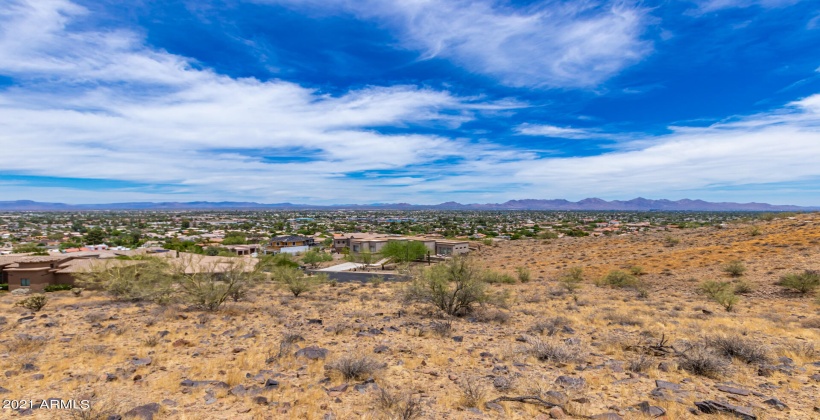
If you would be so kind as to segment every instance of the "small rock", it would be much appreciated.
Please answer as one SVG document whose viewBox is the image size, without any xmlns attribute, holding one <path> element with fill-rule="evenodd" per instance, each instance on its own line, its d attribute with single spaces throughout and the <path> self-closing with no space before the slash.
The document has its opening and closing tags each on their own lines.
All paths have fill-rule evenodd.
<svg viewBox="0 0 820 420">
<path fill-rule="evenodd" d="M 637 406 L 643 414 L 653 417 L 660 417 L 666 415 L 666 410 L 660 407 L 650 405 L 648 401 L 644 401 Z"/>
<path fill-rule="evenodd" d="M 549 417 L 553 419 L 562 419 L 566 418 L 566 415 L 564 411 L 561 407 L 552 407 L 549 411 Z"/>
<path fill-rule="evenodd" d="M 328 353 L 328 350 L 314 345 L 312 346 L 306 347 L 295 352 L 295 357 L 304 357 L 312 360 L 325 359 Z"/>
<path fill-rule="evenodd" d="M 679 384 L 677 384 L 665 381 L 660 380 L 656 380 L 656 387 L 662 389 L 664 389 L 674 391 L 679 391 L 681 388 Z"/>
<path fill-rule="evenodd" d="M 709 414 L 720 413 L 726 413 L 731 414 L 743 420 L 756 420 L 757 418 L 749 408 L 737 406 L 727 403 L 708 400 L 703 401 L 696 401 L 695 405 L 701 412 Z"/>
<path fill-rule="evenodd" d="M 349 385 L 345 383 L 346 384 L 341 384 L 327 389 L 328 392 L 335 392 L 342 393 L 346 391 L 348 389 Z"/>
<path fill-rule="evenodd" d="M 621 416 L 616 413 L 612 412 L 607 412 L 609 413 L 604 413 L 596 415 L 591 416 L 590 419 L 599 420 L 624 420 Z"/>
<path fill-rule="evenodd" d="M 323 320 L 321 319 L 308 319 L 308 323 L 309 325 L 312 324 L 322 325 L 323 324 Z"/>
<path fill-rule="evenodd" d="M 814 374 L 810 376 L 810 380 L 811 379 L 817 382 L 820 382 L 820 374 Z"/>
<path fill-rule="evenodd" d="M 555 382 L 560 385 L 570 388 L 580 388 L 584 386 L 586 382 L 583 378 L 566 376 L 562 375 L 557 378 Z"/>
<path fill-rule="evenodd" d="M 152 403 L 140 406 L 139 406 L 132 409 L 124 414 L 125 417 L 129 417 L 136 418 L 144 420 L 153 420 L 154 416 L 158 413 L 160 409 L 160 405 L 157 403 Z"/>
<path fill-rule="evenodd" d="M 494 410 L 500 413 L 504 413 L 504 407 L 497 403 L 492 402 L 489 402 L 485 403 L 485 408 L 488 409 Z"/>
<path fill-rule="evenodd" d="M 716 388 L 721 391 L 724 392 L 737 395 L 746 396 L 750 395 L 751 392 L 747 390 L 723 385 L 717 385 Z"/>
<path fill-rule="evenodd" d="M 675 368 L 675 366 L 673 362 L 669 362 L 666 361 L 662 362 L 658 365 L 658 369 L 663 372 L 672 372 Z"/>
<path fill-rule="evenodd" d="M 264 387 L 267 389 L 275 388 L 279 386 L 279 382 L 275 380 L 268 378 L 264 383 Z"/>
<path fill-rule="evenodd" d="M 11 391 L 3 387 L 0 387 L 0 394 L 4 394 L 12 392 Z"/>
<path fill-rule="evenodd" d="M 37 368 L 34 364 L 30 363 L 24 363 L 22 366 L 22 370 L 25 371 L 33 371 L 37 370 Z"/>
<path fill-rule="evenodd" d="M 266 397 L 260 396 L 258 396 L 253 399 L 253 402 L 258 405 L 268 405 L 268 401 Z"/>
<path fill-rule="evenodd" d="M 179 339 L 174 341 L 172 345 L 174 348 L 185 347 L 189 347 L 193 345 L 190 341 L 183 339 Z"/>
<path fill-rule="evenodd" d="M 463 336 L 453 336 L 452 339 L 456 342 L 463 342 L 464 338 Z"/>
<path fill-rule="evenodd" d="M 772 406 L 778 410 L 782 411 L 789 408 L 785 403 L 776 398 L 772 398 L 770 399 L 766 400 L 762 403 Z"/>
<path fill-rule="evenodd" d="M 149 356 L 145 358 L 132 359 L 132 364 L 136 366 L 146 366 L 152 364 L 152 360 Z"/>
<path fill-rule="evenodd" d="M 374 348 L 374 353 L 381 354 L 379 353 L 384 353 L 388 351 L 389 351 L 389 347 L 385 345 L 379 345 Z"/>
</svg>

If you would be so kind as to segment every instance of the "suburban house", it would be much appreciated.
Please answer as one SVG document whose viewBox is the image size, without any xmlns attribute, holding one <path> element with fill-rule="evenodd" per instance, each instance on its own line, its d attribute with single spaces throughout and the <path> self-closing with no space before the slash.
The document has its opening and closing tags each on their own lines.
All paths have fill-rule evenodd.
<svg viewBox="0 0 820 420">
<path fill-rule="evenodd" d="M 42 291 L 45 286 L 51 284 L 74 284 L 74 273 L 93 264 L 92 260 L 98 260 L 99 255 L 78 255 L 35 256 L 6 256 L 0 257 L 0 275 L 3 283 L 8 284 L 10 291 L 20 288 L 28 288 L 33 291 Z"/>
<path fill-rule="evenodd" d="M 315 246 L 315 242 L 314 238 L 310 237 L 291 235 L 286 236 L 281 236 L 273 237 L 267 244 L 264 249 L 265 254 L 272 254 L 285 253 L 294 254 L 308 251 L 311 247 Z"/>
<path fill-rule="evenodd" d="M 0 256 L 0 280 L 9 286 L 10 292 L 23 287 L 33 291 L 42 291 L 47 284 L 75 284 L 76 274 L 103 267 L 109 264 L 124 265 L 140 264 L 140 260 L 117 259 L 116 256 L 146 253 L 155 257 L 166 258 L 171 266 L 186 273 L 222 273 L 236 268 L 246 271 L 252 270 L 255 265 L 255 260 L 248 258 L 240 258 L 209 256 L 181 252 L 168 252 L 164 250 L 141 250 L 130 253 L 88 253 L 67 255 L 45 256 L 14 255 Z"/>
<path fill-rule="evenodd" d="M 334 249 L 339 252 L 346 248 L 353 253 L 359 253 L 364 252 L 379 253 L 389 241 L 417 241 L 423 243 L 429 250 L 431 254 L 440 255 L 457 255 L 469 252 L 469 241 L 460 241 L 444 240 L 436 238 L 413 237 L 385 234 L 361 233 L 353 233 L 349 234 L 334 234 L 333 244 Z"/>
</svg>

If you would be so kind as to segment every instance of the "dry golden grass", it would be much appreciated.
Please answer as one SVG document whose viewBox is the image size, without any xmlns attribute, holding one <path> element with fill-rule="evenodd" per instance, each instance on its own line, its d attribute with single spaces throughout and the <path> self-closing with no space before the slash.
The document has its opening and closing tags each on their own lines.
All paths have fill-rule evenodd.
<svg viewBox="0 0 820 420">
<path fill-rule="evenodd" d="M 13 306 L 18 297 L 0 294 L 0 308 L 7 319 L 1 333 L 0 372 L 8 372 L 2 386 L 9 390 L 4 399 L 90 398 L 101 413 L 108 407 L 121 414 L 139 405 L 161 403 L 160 418 L 183 419 L 322 419 L 331 412 L 339 419 L 357 418 L 374 419 L 392 418 L 387 411 L 377 408 L 374 388 L 353 389 L 362 379 L 347 380 L 324 366 L 347 355 L 364 355 L 386 366 L 372 373 L 376 384 L 419 401 L 424 418 L 494 418 L 531 419 L 548 411 L 540 406 L 511 402 L 488 407 L 484 403 L 500 396 L 545 395 L 551 390 L 566 394 L 565 411 L 577 417 L 617 411 L 625 418 L 645 418 L 633 406 L 643 401 L 665 408 L 670 419 L 693 417 L 688 411 L 698 399 L 722 400 L 752 408 L 759 418 L 817 419 L 820 402 L 818 383 L 809 377 L 820 372 L 820 308 L 813 297 L 786 292 L 773 284 L 786 272 L 820 268 L 820 216 L 803 214 L 796 220 L 777 220 L 760 224 L 761 235 L 751 236 L 743 224 L 721 229 L 707 228 L 671 233 L 681 241 L 673 247 L 664 246 L 664 233 L 608 238 L 571 238 L 548 241 L 517 241 L 483 249 L 478 259 L 488 267 L 513 274 L 516 266 L 527 266 L 534 275 L 529 284 L 491 285 L 491 292 L 509 292 L 507 308 L 490 308 L 483 316 L 453 319 L 450 334 L 434 333 L 433 323 L 443 321 L 428 306 L 403 306 L 398 296 L 403 284 L 323 286 L 296 299 L 273 287 L 256 290 L 247 302 L 231 303 L 217 313 L 192 312 L 183 307 L 113 302 L 98 292 L 75 297 L 68 292 L 51 293 L 49 305 L 31 322 L 16 323 L 25 310 Z M 640 353 L 663 338 L 678 351 L 715 334 L 740 335 L 763 345 L 775 366 L 781 357 L 791 358 L 794 367 L 758 376 L 758 367 L 735 359 L 723 376 L 713 379 L 675 369 L 678 356 Z M 753 285 L 755 291 L 742 297 L 735 312 L 728 312 L 696 292 L 701 280 L 725 278 L 721 268 L 727 261 L 741 259 L 749 269 L 743 279 Z M 626 269 L 634 265 L 642 266 L 649 297 L 640 298 L 635 290 L 595 287 L 592 281 L 613 269 Z M 541 361 L 527 350 L 526 336 L 561 345 L 567 339 L 577 340 L 579 360 Z M 263 387 L 254 377 L 262 371 L 262 378 L 278 380 L 279 387 L 258 391 L 271 404 L 259 406 L 251 395 L 234 395 L 230 390 L 237 385 Z M 559 271 L 574 266 L 584 267 L 585 280 L 575 294 L 564 292 L 557 280 Z M 685 392 L 666 402 L 649 397 L 657 379 L 681 384 Z M 313 345 L 329 349 L 327 360 L 311 361 L 293 356 L 296 349 Z M 464 390 L 468 380 L 487 390 L 475 409 L 465 407 Z M 760 395 L 730 396 L 714 387 L 727 382 Z M 226 382 L 227 387 L 182 387 L 184 379 Z M 567 389 L 555 382 L 560 375 L 583 378 L 584 385 Z M 69 412 L 35 411 L 30 418 L 70 418 Z M 791 407 L 780 413 L 762 402 L 776 396 Z M 304 337 L 292 347 L 279 347 L 286 333 Z M 327 390 L 346 382 L 351 386 L 344 393 Z M 639 373 L 628 370 L 643 357 L 645 363 Z M 150 365 L 136 366 L 133 360 L 151 358 Z M 388 346 L 384 352 L 374 353 L 376 346 Z M 662 361 L 672 369 L 658 369 Z M 322 325 L 307 322 L 318 317 Z M 365 333 L 377 328 L 382 334 Z M 1 416 L 17 415 L 7 410 Z"/>
</svg>

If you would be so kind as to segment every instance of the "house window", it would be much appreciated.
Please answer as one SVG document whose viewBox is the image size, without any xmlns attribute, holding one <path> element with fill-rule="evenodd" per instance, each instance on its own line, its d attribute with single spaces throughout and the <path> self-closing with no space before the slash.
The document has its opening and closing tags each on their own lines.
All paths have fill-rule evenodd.
<svg viewBox="0 0 820 420">
<path fill-rule="evenodd" d="M 21 287 L 26 287 L 30 286 L 30 280 L 25 278 L 21 278 Z"/>
</svg>

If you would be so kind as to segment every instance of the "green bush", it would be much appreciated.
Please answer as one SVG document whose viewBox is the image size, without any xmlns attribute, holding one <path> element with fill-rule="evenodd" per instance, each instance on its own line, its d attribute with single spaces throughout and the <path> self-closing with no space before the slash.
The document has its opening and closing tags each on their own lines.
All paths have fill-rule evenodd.
<svg viewBox="0 0 820 420">
<path fill-rule="evenodd" d="M 675 237 L 671 235 L 666 235 L 663 241 L 665 246 L 670 247 L 674 247 L 674 246 L 679 244 L 680 243 L 680 239 Z"/>
<path fill-rule="evenodd" d="M 527 267 L 519 266 L 521 267 L 516 267 L 516 271 L 518 276 L 518 280 L 522 283 L 526 283 L 530 281 L 531 277 L 531 273 L 529 269 Z"/>
<path fill-rule="evenodd" d="M 490 299 L 486 289 L 486 275 L 468 258 L 457 256 L 450 260 L 426 269 L 407 286 L 403 293 L 405 303 L 414 301 L 431 304 L 449 315 L 463 315 L 472 311 L 475 304 L 485 303 Z"/>
<path fill-rule="evenodd" d="M 26 309 L 36 312 L 40 310 L 47 305 L 48 299 L 45 295 L 41 294 L 35 294 L 16 302 L 14 306 L 20 306 Z"/>
<path fill-rule="evenodd" d="M 323 277 L 317 276 L 308 276 L 299 269 L 290 267 L 277 267 L 272 274 L 272 278 L 296 297 L 305 292 L 311 291 L 322 282 Z"/>
<path fill-rule="evenodd" d="M 730 262 L 725 266 L 724 265 L 723 271 L 727 273 L 733 277 L 740 277 L 745 273 L 747 269 L 743 263 L 743 262 L 735 260 Z"/>
<path fill-rule="evenodd" d="M 751 284 L 745 281 L 740 280 L 736 283 L 734 287 L 734 293 L 742 295 L 750 293 L 754 290 Z"/>
<path fill-rule="evenodd" d="M 600 282 L 608 286 L 621 288 L 634 287 L 639 287 L 639 281 L 637 277 L 629 273 L 619 270 L 611 270 Z"/>
<path fill-rule="evenodd" d="M 49 284 L 44 287 L 44 292 L 50 292 L 61 291 L 70 290 L 75 287 L 74 286 L 69 284 Z"/>
<path fill-rule="evenodd" d="M 783 276 L 777 284 L 783 287 L 795 290 L 802 294 L 806 294 L 811 292 L 820 286 L 820 272 L 812 270 L 806 270 L 802 273 L 790 273 Z"/>
<path fill-rule="evenodd" d="M 9 288 L 8 284 L 0 284 L 0 290 L 9 290 Z"/>
<path fill-rule="evenodd" d="M 728 282 L 705 281 L 700 287 L 700 291 L 706 295 L 712 300 L 720 304 L 728 312 L 732 311 L 735 305 L 740 300 L 735 294 L 733 286 Z"/>
<path fill-rule="evenodd" d="M 558 280 L 563 288 L 564 288 L 568 291 L 572 292 L 580 288 L 580 283 L 584 280 L 582 267 L 571 267 L 560 274 Z"/>
<path fill-rule="evenodd" d="M 158 303 L 165 303 L 169 302 L 174 291 L 170 265 L 167 258 L 150 257 L 140 261 L 130 261 L 110 260 L 96 265 L 89 271 L 77 273 L 77 281 L 78 285 L 90 290 L 101 290 L 105 291 L 116 299 L 130 301 L 150 301 Z"/>
<path fill-rule="evenodd" d="M 492 284 L 502 283 L 505 284 L 512 284 L 516 283 L 516 279 L 510 275 L 505 273 L 501 273 L 494 271 L 489 270 L 484 273 L 484 282 Z"/>
</svg>

